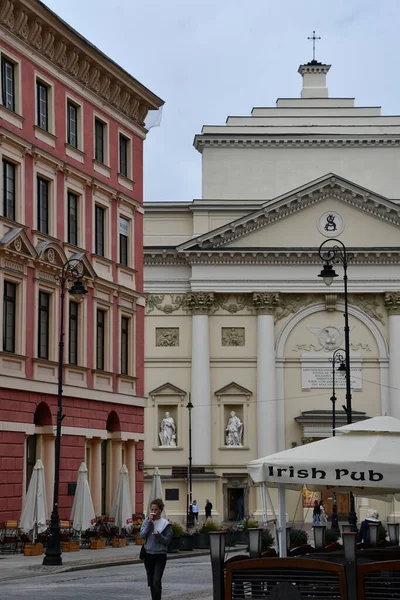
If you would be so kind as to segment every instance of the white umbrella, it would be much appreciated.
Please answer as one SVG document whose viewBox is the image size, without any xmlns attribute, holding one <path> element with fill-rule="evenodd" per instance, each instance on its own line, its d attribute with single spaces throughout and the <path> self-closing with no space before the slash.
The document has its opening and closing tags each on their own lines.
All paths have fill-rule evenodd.
<svg viewBox="0 0 400 600">
<path fill-rule="evenodd" d="M 151 507 L 152 502 L 156 499 L 163 499 L 163 492 L 162 488 L 161 477 L 157 466 L 154 471 L 152 480 L 152 484 L 149 497 L 147 511 L 147 515 L 151 514 L 150 513 Z M 161 517 L 166 518 L 166 514 L 165 509 L 161 512 Z"/>
<path fill-rule="evenodd" d="M 110 512 L 110 516 L 114 521 L 115 526 L 127 529 L 132 527 L 133 522 L 129 483 L 129 474 L 126 465 L 123 465 L 120 470 L 118 482 L 116 491 Z"/>
<path fill-rule="evenodd" d="M 92 526 L 95 520 L 95 515 L 88 479 L 88 470 L 85 463 L 82 462 L 78 471 L 77 485 L 70 517 L 70 519 L 73 523 L 73 529 L 80 532 L 87 530 Z"/>
<path fill-rule="evenodd" d="M 44 465 L 39 458 L 34 467 L 30 481 L 23 509 L 20 520 L 20 529 L 25 533 L 33 532 L 33 542 L 38 534 L 44 532 L 47 528 L 48 513 L 44 474 Z"/>
<path fill-rule="evenodd" d="M 284 511 L 285 488 L 300 489 L 304 486 L 312 490 L 349 490 L 364 497 L 392 494 L 400 490 L 400 420 L 384 416 L 370 419 L 335 429 L 339 435 L 271 455 L 248 463 L 248 471 L 254 483 L 264 483 L 269 487 L 279 487 L 280 512 Z M 284 523 L 283 516 L 279 526 L 282 531 Z M 283 533 L 281 530 L 283 547 Z"/>
</svg>

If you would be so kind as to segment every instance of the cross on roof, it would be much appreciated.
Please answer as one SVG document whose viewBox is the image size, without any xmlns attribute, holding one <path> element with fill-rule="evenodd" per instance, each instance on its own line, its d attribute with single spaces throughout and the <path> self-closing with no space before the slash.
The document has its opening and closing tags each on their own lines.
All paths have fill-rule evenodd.
<svg viewBox="0 0 400 600">
<path fill-rule="evenodd" d="M 314 31 L 313 30 L 313 35 L 307 38 L 308 40 L 312 40 L 313 42 L 313 61 L 315 61 L 315 44 L 316 40 L 321 40 L 321 37 L 316 36 L 316 32 Z"/>
</svg>

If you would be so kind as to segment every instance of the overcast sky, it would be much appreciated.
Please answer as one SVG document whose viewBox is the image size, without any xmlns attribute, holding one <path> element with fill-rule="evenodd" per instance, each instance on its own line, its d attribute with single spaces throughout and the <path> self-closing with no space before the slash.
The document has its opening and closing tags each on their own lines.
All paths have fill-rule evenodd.
<svg viewBox="0 0 400 600">
<path fill-rule="evenodd" d="M 165 101 L 161 126 L 151 130 L 145 143 L 145 200 L 188 200 L 201 197 L 201 156 L 192 146 L 194 135 L 200 132 L 203 124 L 223 124 L 228 115 L 249 115 L 252 106 L 273 106 L 277 97 L 299 97 L 302 79 L 297 72 L 298 65 L 312 59 L 312 44 L 306 40 L 314 28 L 322 38 L 317 47 L 317 60 L 333 65 L 327 77 L 330 96 L 355 97 L 357 106 L 381 105 L 385 114 L 400 114 L 399 37 L 400 0 L 112 0 L 44 0 L 47 5 L 100 49 Z"/>
</svg>

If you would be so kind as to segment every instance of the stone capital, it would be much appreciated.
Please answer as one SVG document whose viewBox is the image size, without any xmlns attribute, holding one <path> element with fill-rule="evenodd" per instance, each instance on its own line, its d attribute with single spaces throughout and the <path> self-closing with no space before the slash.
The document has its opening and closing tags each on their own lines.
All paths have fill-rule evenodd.
<svg viewBox="0 0 400 600">
<path fill-rule="evenodd" d="M 385 306 L 389 314 L 400 315 L 400 292 L 386 292 L 384 296 L 384 300 Z"/>
<path fill-rule="evenodd" d="M 190 311 L 194 314 L 209 314 L 214 308 L 214 292 L 190 292 L 186 294 L 184 302 L 185 308 Z"/>
<path fill-rule="evenodd" d="M 254 292 L 252 299 L 253 306 L 257 313 L 258 314 L 273 314 L 276 307 L 279 306 L 279 293 L 275 292 Z"/>
</svg>

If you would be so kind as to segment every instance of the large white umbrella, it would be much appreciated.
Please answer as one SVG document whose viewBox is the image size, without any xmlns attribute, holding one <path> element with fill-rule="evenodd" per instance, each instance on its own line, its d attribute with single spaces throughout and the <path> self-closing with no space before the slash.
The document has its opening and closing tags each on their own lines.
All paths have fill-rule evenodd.
<svg viewBox="0 0 400 600">
<path fill-rule="evenodd" d="M 370 419 L 335 429 L 338 435 L 248 462 L 248 471 L 254 483 L 263 483 L 269 487 L 279 487 L 280 512 L 284 511 L 284 496 L 285 488 L 300 489 L 305 485 L 308 489 L 322 491 L 340 489 L 349 490 L 363 497 L 392 494 L 400 490 L 400 420 L 385 416 Z M 280 514 L 280 531 L 284 528 L 283 518 Z M 284 531 L 282 535 L 282 548 Z"/>
<path fill-rule="evenodd" d="M 19 525 L 21 530 L 25 533 L 33 532 L 33 542 L 38 534 L 44 532 L 47 528 L 48 514 L 44 473 L 44 466 L 41 460 L 38 459 L 33 469 Z"/>
<path fill-rule="evenodd" d="M 120 470 L 118 482 L 114 498 L 110 511 L 110 516 L 114 521 L 115 526 L 121 529 L 122 528 L 128 529 L 132 527 L 133 522 L 129 483 L 129 474 L 126 465 L 123 465 Z"/>
<path fill-rule="evenodd" d="M 95 514 L 88 479 L 88 470 L 85 463 L 82 462 L 78 471 L 77 485 L 70 517 L 70 519 L 73 523 L 73 529 L 80 532 L 85 531 L 91 527 L 95 520 Z"/>
<path fill-rule="evenodd" d="M 150 514 L 151 504 L 156 499 L 163 499 L 163 492 L 162 488 L 161 477 L 157 466 L 154 471 L 152 480 L 152 484 L 148 501 L 147 514 L 148 515 Z M 161 512 L 161 517 L 166 518 L 166 514 L 165 509 Z"/>
</svg>

